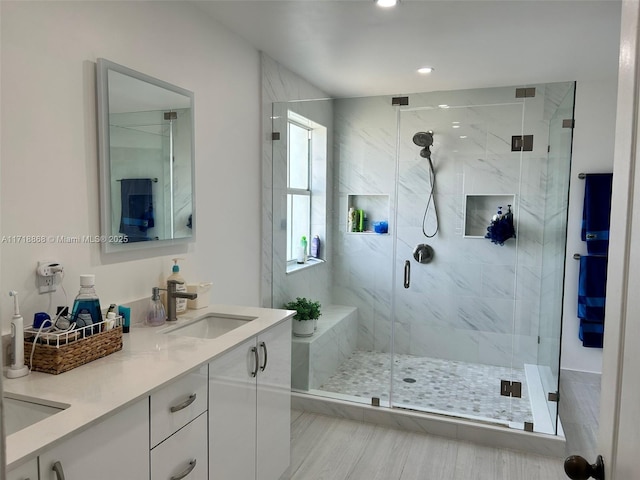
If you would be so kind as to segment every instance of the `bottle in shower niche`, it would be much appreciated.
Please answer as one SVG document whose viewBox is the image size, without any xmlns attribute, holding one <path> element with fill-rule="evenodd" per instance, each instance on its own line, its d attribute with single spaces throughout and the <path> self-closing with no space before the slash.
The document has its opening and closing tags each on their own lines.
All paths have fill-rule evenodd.
<svg viewBox="0 0 640 480">
<path fill-rule="evenodd" d="M 102 317 L 100 303 L 99 299 L 95 290 L 95 275 L 91 274 L 80 275 L 80 290 L 74 301 L 71 317 L 72 321 L 76 323 L 76 328 L 86 327 L 97 324 L 102 321 Z M 86 328 L 82 330 L 86 336 L 94 333 L 99 333 L 100 326 L 98 325 L 91 328 Z"/>
<path fill-rule="evenodd" d="M 347 232 L 354 232 L 355 226 L 356 212 L 354 207 L 350 207 L 349 210 L 348 215 L 348 219 Z"/>
<path fill-rule="evenodd" d="M 498 221 L 503 217 L 502 206 L 499 206 L 497 210 L 496 216 L 495 214 L 492 218 L 493 223 Z"/>
<path fill-rule="evenodd" d="M 298 248 L 297 258 L 297 262 L 298 264 L 302 264 L 306 263 L 307 255 L 307 241 L 306 236 L 302 236 L 301 239 L 300 244 Z"/>
</svg>

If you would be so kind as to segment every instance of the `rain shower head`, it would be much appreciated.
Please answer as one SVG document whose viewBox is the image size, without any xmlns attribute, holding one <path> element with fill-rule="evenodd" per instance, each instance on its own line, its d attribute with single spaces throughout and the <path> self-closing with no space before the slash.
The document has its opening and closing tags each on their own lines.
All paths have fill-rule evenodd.
<svg viewBox="0 0 640 480">
<path fill-rule="evenodd" d="M 420 147 L 423 147 L 419 154 L 423 157 L 430 159 L 431 155 L 430 146 L 433 145 L 433 134 L 432 130 L 427 132 L 420 132 L 416 133 L 413 137 L 413 143 Z"/>
<path fill-rule="evenodd" d="M 433 143 L 433 132 L 417 132 L 413 137 L 413 141 L 417 146 L 424 147 L 430 147 Z"/>
</svg>

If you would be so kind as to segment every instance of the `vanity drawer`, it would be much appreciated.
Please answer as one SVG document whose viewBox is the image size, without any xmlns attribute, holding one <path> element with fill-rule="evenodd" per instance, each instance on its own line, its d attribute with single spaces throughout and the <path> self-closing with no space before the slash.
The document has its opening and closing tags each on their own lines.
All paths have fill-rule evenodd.
<svg viewBox="0 0 640 480">
<path fill-rule="evenodd" d="M 151 395 L 150 402 L 151 422 L 150 426 L 151 440 L 151 447 L 155 446 L 207 410 L 208 401 L 207 397 L 208 367 L 205 365 L 198 370 L 192 372 Z"/>
<path fill-rule="evenodd" d="M 8 472 L 7 473 L 7 480 L 38 480 L 38 468 L 37 459 L 33 459 L 27 463 Z"/>
<path fill-rule="evenodd" d="M 208 471 L 207 420 L 207 415 L 203 414 L 151 450 L 151 479 L 156 480 L 169 480 L 179 478 L 187 480 L 208 480 Z"/>
</svg>

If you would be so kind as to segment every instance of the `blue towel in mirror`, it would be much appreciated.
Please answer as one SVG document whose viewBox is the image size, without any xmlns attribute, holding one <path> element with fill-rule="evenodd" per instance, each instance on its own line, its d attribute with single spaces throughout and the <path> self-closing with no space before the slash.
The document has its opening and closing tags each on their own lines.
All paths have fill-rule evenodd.
<svg viewBox="0 0 640 480">
<path fill-rule="evenodd" d="M 596 255 L 606 255 L 608 250 L 610 221 L 612 182 L 612 174 L 608 173 L 602 174 L 587 174 L 585 180 L 585 189 L 581 235 L 582 240 L 587 242 L 587 250 L 589 254 Z"/>
<path fill-rule="evenodd" d="M 602 348 L 604 332 L 607 268 L 608 260 L 606 256 L 598 256 L 589 255 L 580 257 L 580 266 L 578 296 L 578 315 L 580 322 L 579 337 L 585 347 L 591 347 Z"/>
<path fill-rule="evenodd" d="M 119 232 L 128 236 L 128 242 L 148 241 L 152 239 L 148 236 L 148 229 L 154 227 L 152 179 L 121 179 L 121 219 Z"/>
</svg>

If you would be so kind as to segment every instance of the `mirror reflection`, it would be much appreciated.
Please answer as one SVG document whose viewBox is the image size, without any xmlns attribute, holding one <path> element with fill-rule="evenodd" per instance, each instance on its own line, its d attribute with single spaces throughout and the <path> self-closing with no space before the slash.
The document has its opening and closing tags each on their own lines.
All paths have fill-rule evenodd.
<svg viewBox="0 0 640 480">
<path fill-rule="evenodd" d="M 101 203 L 103 244 L 106 252 L 130 248 L 135 244 L 139 247 L 193 239 L 193 197 L 193 93 L 105 60 L 98 59 L 98 89 L 101 142 Z"/>
</svg>

